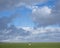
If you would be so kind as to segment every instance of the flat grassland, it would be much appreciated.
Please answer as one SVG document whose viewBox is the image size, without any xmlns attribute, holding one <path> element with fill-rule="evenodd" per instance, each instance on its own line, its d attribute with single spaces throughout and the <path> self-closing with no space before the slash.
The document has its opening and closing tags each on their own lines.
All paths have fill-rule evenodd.
<svg viewBox="0 0 60 48">
<path fill-rule="evenodd" d="M 59 43 L 57 42 L 50 42 L 52 43 L 48 42 L 50 43 L 47 42 L 43 43 L 45 42 L 42 42 L 38 43 L 30 43 L 30 46 L 29 43 L 0 43 L 0 48 L 60 48 L 60 41 Z"/>
</svg>

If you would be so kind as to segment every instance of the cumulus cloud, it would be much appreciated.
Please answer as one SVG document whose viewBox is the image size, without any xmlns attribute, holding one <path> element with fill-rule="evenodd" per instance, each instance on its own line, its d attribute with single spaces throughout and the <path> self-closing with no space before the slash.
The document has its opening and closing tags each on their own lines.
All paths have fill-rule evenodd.
<svg viewBox="0 0 60 48">
<path fill-rule="evenodd" d="M 42 8 L 37 7 L 33 8 L 32 13 L 32 17 L 33 21 L 37 24 L 37 26 L 41 27 L 39 26 L 43 26 L 56 25 L 60 25 L 60 2 L 59 4 L 60 1 L 59 0 L 55 3 L 55 7 L 51 8 L 47 7 L 49 6 L 40 7 Z"/>
<path fill-rule="evenodd" d="M 48 41 L 60 41 L 60 28 L 58 26 L 57 28 L 53 27 L 47 27 L 43 28 L 43 27 L 35 29 L 31 29 L 31 26 L 29 31 L 29 28 L 25 30 L 26 29 L 20 28 L 18 28 L 14 26 L 12 26 L 7 30 L 3 32 L 2 33 L 0 36 L 0 41 L 3 42 L 12 42 L 10 41 L 15 42 L 29 42 L 29 41 L 33 42 L 40 41 L 45 41 L 43 42 Z M 26 28 L 25 26 L 24 28 Z M 5 32 L 7 31 L 7 33 Z"/>
<path fill-rule="evenodd" d="M 19 42 L 20 41 L 24 42 L 22 41 L 34 41 L 32 42 L 37 41 L 60 41 L 60 27 L 56 28 L 58 27 L 54 28 L 56 27 L 46 27 L 46 26 L 58 24 L 60 25 L 60 11 L 59 13 L 60 9 L 59 6 L 60 8 L 60 2 L 59 4 L 60 1 L 58 0 L 55 5 L 55 7 L 51 8 L 50 8 L 47 6 L 40 7 L 36 6 L 33 6 L 32 9 L 32 18 L 35 23 L 36 25 L 37 23 L 38 28 L 34 29 L 36 28 L 28 27 L 20 27 L 20 28 L 13 25 L 8 26 L 8 24 L 10 24 L 13 20 L 14 19 L 17 17 L 16 14 L 12 16 L 8 17 L 0 17 L 0 41 L 3 42 L 12 42 L 10 41 L 15 42 L 13 41 L 17 42 L 18 41 Z M 35 3 L 42 2 L 47 1 L 45 0 L 33 0 L 35 1 L 28 0 L 30 1 L 26 0 L 25 1 L 23 0 L 16 0 L 18 1 L 14 0 L 0 0 L 0 7 L 1 5 L 0 10 L 4 10 L 14 7 L 27 4 L 29 5 L 34 5 Z M 32 6 L 28 7 L 30 8 Z"/>
<path fill-rule="evenodd" d="M 12 42 L 17 41 L 18 41 L 22 40 L 20 41 L 25 40 L 26 37 L 30 35 L 30 32 L 25 30 L 21 28 L 18 29 L 18 28 L 13 25 L 12 25 L 7 29 L 5 30 L 0 32 L 0 39 L 1 43 L 3 41 L 8 41 L 6 42 L 10 41 L 8 42 L 14 41 Z"/>
<path fill-rule="evenodd" d="M 30 36 L 30 40 L 34 42 L 35 40 L 35 42 L 38 41 L 38 42 L 41 41 L 45 42 L 46 41 L 52 41 L 50 42 L 55 41 L 60 41 L 60 34 L 59 36 L 60 32 L 60 28 L 58 27 L 59 28 L 51 27 L 44 27 L 46 28 L 42 27 L 40 28 L 34 29 L 31 31 L 32 35 Z"/>
<path fill-rule="evenodd" d="M 8 17 L 5 16 L 1 17 L 0 18 L 0 31 L 8 28 L 8 24 L 9 24 L 16 18 L 20 16 L 18 14 L 14 14 Z"/>
<path fill-rule="evenodd" d="M 17 39 L 21 40 L 19 39 L 23 39 L 25 38 L 20 38 L 23 37 L 30 35 L 30 32 L 28 31 L 23 30 L 25 29 L 19 28 L 19 29 L 15 26 L 11 24 L 13 20 L 17 18 L 18 17 L 20 17 L 15 14 L 13 15 L 12 15 L 8 17 L 6 16 L 0 17 L 0 41 L 12 41 L 10 40 L 14 41 L 16 37 L 16 41 Z M 19 38 L 18 37 L 18 36 L 22 36 Z M 10 24 L 10 25 L 9 26 L 9 24 Z"/>
<path fill-rule="evenodd" d="M 34 22 L 37 23 L 38 26 L 45 26 L 50 24 L 51 23 L 50 19 L 51 21 L 51 15 L 50 17 L 51 11 L 51 9 L 49 7 L 45 6 L 44 7 L 38 8 L 38 7 L 33 9 L 32 12 L 32 17 Z"/>
<path fill-rule="evenodd" d="M 7 28 L 8 23 L 12 22 L 11 21 L 10 18 L 6 17 L 2 17 L 1 19 L 0 17 L 0 30 L 8 29 Z"/>
</svg>

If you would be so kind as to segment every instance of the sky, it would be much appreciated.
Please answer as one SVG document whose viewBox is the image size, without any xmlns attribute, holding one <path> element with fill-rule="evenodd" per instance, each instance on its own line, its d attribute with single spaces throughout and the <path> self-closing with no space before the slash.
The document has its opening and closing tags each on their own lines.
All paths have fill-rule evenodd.
<svg viewBox="0 0 60 48">
<path fill-rule="evenodd" d="M 60 0 L 0 0 L 0 42 L 60 42 Z"/>
</svg>

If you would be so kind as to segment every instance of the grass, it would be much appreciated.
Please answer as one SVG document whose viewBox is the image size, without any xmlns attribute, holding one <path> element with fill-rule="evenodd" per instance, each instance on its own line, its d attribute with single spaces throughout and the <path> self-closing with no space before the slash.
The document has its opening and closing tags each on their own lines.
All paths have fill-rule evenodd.
<svg viewBox="0 0 60 48">
<path fill-rule="evenodd" d="M 31 43 L 30 47 L 28 44 L 30 43 L 0 43 L 0 48 L 60 48 L 60 43 L 54 42 L 56 43 L 44 43 L 40 42 L 42 43 Z"/>
</svg>

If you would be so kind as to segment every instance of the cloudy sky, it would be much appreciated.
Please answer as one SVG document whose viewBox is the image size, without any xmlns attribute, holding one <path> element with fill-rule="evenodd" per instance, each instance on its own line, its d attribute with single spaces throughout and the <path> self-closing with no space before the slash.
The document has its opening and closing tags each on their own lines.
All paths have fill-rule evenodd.
<svg viewBox="0 0 60 48">
<path fill-rule="evenodd" d="M 0 42 L 60 42 L 60 0 L 0 0 Z"/>
</svg>

